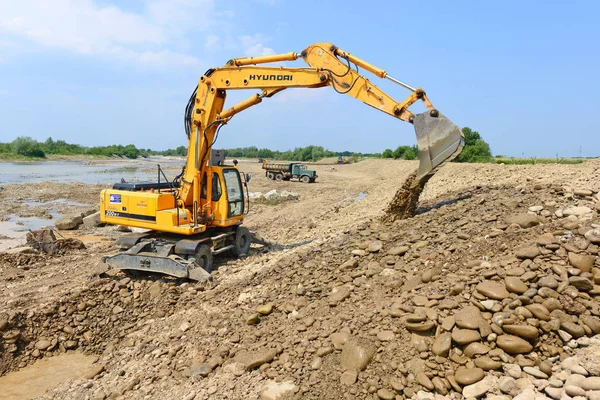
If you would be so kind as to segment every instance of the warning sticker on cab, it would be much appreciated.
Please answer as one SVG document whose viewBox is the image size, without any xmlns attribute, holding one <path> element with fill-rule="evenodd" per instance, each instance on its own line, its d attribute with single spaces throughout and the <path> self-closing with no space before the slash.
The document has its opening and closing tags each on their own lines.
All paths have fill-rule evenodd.
<svg viewBox="0 0 600 400">
<path fill-rule="evenodd" d="M 121 195 L 119 194 L 110 194 L 109 202 L 112 204 L 121 204 Z"/>
</svg>

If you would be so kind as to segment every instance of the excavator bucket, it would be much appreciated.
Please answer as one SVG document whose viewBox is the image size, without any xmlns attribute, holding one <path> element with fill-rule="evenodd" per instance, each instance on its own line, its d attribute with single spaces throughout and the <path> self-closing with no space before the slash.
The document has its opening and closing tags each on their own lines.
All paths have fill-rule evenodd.
<svg viewBox="0 0 600 400">
<path fill-rule="evenodd" d="M 452 122 L 437 110 L 432 110 L 416 115 L 413 121 L 420 155 L 420 163 L 417 175 L 415 181 L 419 182 L 430 175 L 440 166 L 445 162 L 450 161 L 459 155 L 464 145 L 464 136 L 460 128 Z"/>
</svg>

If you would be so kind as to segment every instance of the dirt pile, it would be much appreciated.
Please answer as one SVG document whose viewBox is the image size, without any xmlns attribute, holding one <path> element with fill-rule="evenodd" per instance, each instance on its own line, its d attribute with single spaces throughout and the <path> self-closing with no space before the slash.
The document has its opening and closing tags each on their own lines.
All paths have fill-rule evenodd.
<svg viewBox="0 0 600 400">
<path fill-rule="evenodd" d="M 30 363 L 37 358 L 76 347 L 100 355 L 100 366 L 94 380 L 81 380 L 63 385 L 51 394 L 56 398 L 114 397 L 227 398 L 305 398 L 309 399 L 352 398 L 390 399 L 450 396 L 511 398 L 520 393 L 555 398 L 576 393 L 593 398 L 598 395 L 598 360 L 589 354 L 599 353 L 600 313 L 600 271 L 597 260 L 600 238 L 595 193 L 536 183 L 519 187 L 484 187 L 448 194 L 424 203 L 414 218 L 389 222 L 362 222 L 308 245 L 228 263 L 213 274 L 219 286 L 203 292 L 197 285 L 164 279 L 123 277 L 94 278 L 72 295 L 0 318 L 2 338 L 2 372 Z"/>
</svg>

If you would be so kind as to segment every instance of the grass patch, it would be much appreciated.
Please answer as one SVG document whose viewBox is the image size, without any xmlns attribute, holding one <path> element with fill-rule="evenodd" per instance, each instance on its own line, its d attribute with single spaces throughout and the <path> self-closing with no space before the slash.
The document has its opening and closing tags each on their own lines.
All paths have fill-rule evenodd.
<svg viewBox="0 0 600 400">
<path fill-rule="evenodd" d="M 497 157 L 493 159 L 496 164 L 518 165 L 539 164 L 579 164 L 583 163 L 587 159 L 581 158 L 534 158 L 536 157 L 528 158 L 502 157 Z"/>
</svg>

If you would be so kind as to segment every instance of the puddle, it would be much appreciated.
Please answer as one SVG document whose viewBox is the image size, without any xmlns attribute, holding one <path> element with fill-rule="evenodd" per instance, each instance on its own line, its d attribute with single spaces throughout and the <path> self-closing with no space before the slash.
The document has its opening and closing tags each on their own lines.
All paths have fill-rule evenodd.
<svg viewBox="0 0 600 400">
<path fill-rule="evenodd" d="M 368 193 L 364 192 L 359 192 L 359 193 L 354 200 L 355 203 L 361 200 L 362 200 L 368 196 Z"/>
<path fill-rule="evenodd" d="M 53 389 L 62 383 L 76 379 L 81 379 L 95 367 L 93 363 L 96 361 L 97 357 L 85 355 L 77 352 L 71 352 L 53 357 L 42 359 L 31 365 L 22 369 L 0 377 L 1 398 L 5 400 L 30 399 L 42 396 L 47 391 Z"/>
</svg>

